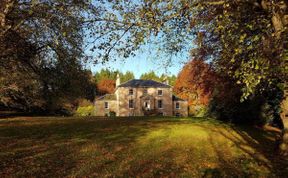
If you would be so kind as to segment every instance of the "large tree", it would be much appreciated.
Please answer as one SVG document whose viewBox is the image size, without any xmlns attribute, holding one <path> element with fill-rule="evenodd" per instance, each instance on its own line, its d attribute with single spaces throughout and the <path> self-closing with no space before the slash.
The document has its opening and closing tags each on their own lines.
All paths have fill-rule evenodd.
<svg viewBox="0 0 288 178">
<path fill-rule="evenodd" d="M 186 64 L 178 75 L 177 79 L 174 86 L 173 91 L 180 97 L 184 99 L 188 100 L 189 110 L 190 114 L 196 114 L 200 108 L 204 108 L 208 106 L 210 99 L 215 87 L 217 82 L 217 78 L 215 73 L 209 64 L 204 61 L 200 59 L 193 59 Z"/>
<path fill-rule="evenodd" d="M 83 43 L 84 39 L 84 26 L 85 13 L 98 11 L 92 6 L 90 6 L 90 1 L 71 1 L 49 0 L 45 1 L 23 0 L 3 0 L 0 4 L 0 56 L 1 84 L 0 88 L 1 92 L 0 100 L 1 104 L 11 107 L 17 106 L 17 108 L 30 111 L 35 105 L 41 108 L 50 110 L 57 103 L 61 103 L 60 101 L 67 100 L 85 95 L 83 92 L 85 89 L 78 89 L 86 84 L 90 83 L 89 75 L 82 66 L 84 55 Z"/>
</svg>

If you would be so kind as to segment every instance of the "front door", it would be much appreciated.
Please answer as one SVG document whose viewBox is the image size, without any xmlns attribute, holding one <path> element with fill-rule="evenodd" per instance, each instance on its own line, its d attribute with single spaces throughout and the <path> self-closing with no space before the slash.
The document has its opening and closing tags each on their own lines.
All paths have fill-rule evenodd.
<svg viewBox="0 0 288 178">
<path fill-rule="evenodd" d="M 150 110 L 150 100 L 148 100 L 144 101 L 144 105 L 143 103 L 144 106 L 145 111 L 146 110 Z"/>
</svg>

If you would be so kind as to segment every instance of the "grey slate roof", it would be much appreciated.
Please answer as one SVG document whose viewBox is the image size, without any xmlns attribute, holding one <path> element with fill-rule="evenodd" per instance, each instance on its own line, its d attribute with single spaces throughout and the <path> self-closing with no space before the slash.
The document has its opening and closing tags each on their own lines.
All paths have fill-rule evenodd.
<svg viewBox="0 0 288 178">
<path fill-rule="evenodd" d="M 95 100 L 116 100 L 116 95 L 114 94 L 107 94 L 105 95 L 100 97 Z"/>
<path fill-rule="evenodd" d="M 152 80 L 145 80 L 137 79 L 133 79 L 131 80 L 130 80 L 118 86 L 119 87 L 131 87 L 136 88 L 143 87 L 147 87 L 164 88 L 171 88 L 171 86 L 169 85 Z"/>
<path fill-rule="evenodd" d="M 173 102 L 174 101 L 187 101 L 185 100 L 184 100 L 174 95 L 172 97 Z"/>
</svg>

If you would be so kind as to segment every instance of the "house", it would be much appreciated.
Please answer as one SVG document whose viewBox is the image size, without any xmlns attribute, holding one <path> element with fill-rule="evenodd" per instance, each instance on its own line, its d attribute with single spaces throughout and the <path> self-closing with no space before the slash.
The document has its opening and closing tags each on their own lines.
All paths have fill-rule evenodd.
<svg viewBox="0 0 288 178">
<path fill-rule="evenodd" d="M 121 84 L 119 75 L 117 75 L 116 86 L 116 90 L 114 94 L 108 94 L 101 97 L 95 100 L 95 116 L 108 116 L 113 113 L 117 116 L 150 116 L 154 115 L 173 116 L 188 116 L 188 102 L 184 100 L 179 98 L 172 93 L 172 87 L 167 83 L 162 83 L 152 80 L 145 80 L 133 79 Z"/>
</svg>

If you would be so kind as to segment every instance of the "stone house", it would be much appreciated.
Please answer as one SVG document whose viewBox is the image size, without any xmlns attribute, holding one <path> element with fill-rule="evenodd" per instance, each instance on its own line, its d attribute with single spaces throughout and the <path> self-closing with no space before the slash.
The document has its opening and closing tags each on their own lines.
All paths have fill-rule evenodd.
<svg viewBox="0 0 288 178">
<path fill-rule="evenodd" d="M 172 116 L 188 116 L 188 102 L 184 100 L 179 98 L 172 93 L 172 87 L 166 83 L 162 83 L 151 80 L 145 80 L 133 79 L 121 84 L 119 74 L 116 81 L 116 89 L 114 94 L 108 94 L 101 97 L 95 100 L 95 116 L 108 116 L 112 113 L 115 113 L 116 116 L 151 116 L 155 115 Z"/>
</svg>

